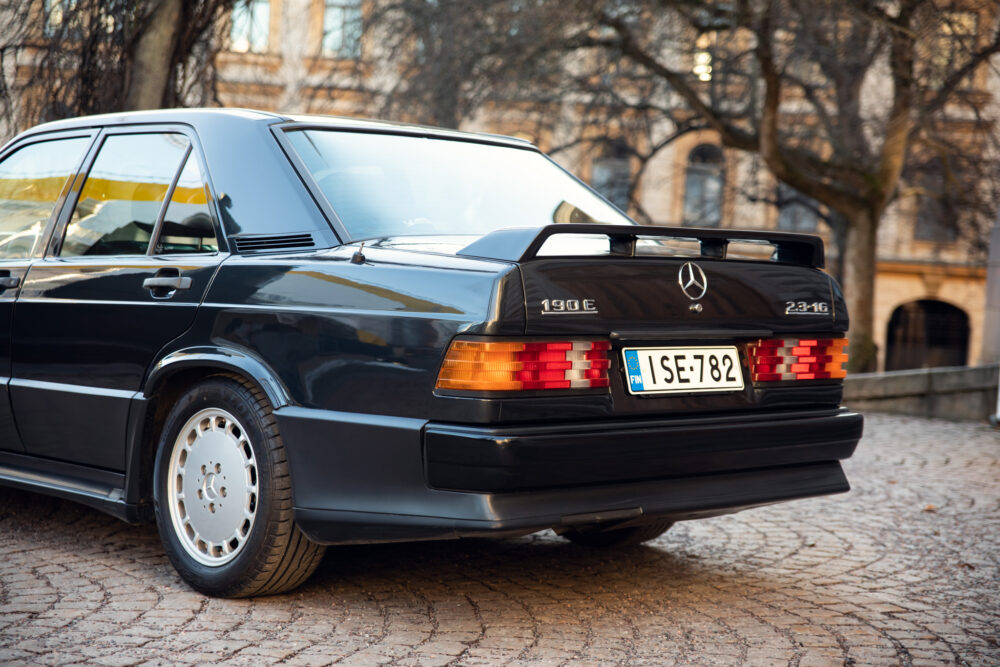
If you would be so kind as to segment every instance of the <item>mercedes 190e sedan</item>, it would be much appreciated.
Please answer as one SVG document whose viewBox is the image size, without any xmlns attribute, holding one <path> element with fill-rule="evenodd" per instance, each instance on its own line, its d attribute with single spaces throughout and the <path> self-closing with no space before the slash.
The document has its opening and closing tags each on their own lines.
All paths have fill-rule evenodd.
<svg viewBox="0 0 1000 667">
<path fill-rule="evenodd" d="M 132 522 L 155 520 L 170 561 L 193 588 L 215 596 L 252 596 L 292 590 L 315 570 L 326 545 L 527 534 L 549 528 L 576 544 L 604 547 L 641 543 L 660 536 L 672 523 L 850 489 L 839 462 L 852 455 L 862 433 L 862 416 L 841 406 L 848 318 L 839 286 L 823 271 L 824 247 L 817 237 L 764 231 L 640 226 L 525 141 L 378 122 L 233 110 L 178 110 L 88 117 L 45 124 L 19 135 L 0 151 L 0 475 L 3 484 L 77 500 Z"/>
</svg>

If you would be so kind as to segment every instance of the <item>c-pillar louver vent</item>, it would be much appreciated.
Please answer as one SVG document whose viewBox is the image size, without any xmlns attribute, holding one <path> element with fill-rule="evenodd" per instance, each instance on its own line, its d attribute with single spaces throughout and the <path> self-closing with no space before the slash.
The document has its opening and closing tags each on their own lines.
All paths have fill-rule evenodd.
<svg viewBox="0 0 1000 667">
<path fill-rule="evenodd" d="M 315 243 L 311 233 L 297 233 L 295 234 L 269 235 L 258 235 L 238 236 L 233 238 L 236 250 L 241 253 L 289 250 L 314 247 Z"/>
</svg>

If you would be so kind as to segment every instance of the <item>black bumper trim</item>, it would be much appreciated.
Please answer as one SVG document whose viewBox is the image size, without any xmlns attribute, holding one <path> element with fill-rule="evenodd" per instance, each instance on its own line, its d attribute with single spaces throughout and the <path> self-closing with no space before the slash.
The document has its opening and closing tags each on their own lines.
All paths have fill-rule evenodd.
<svg viewBox="0 0 1000 667">
<path fill-rule="evenodd" d="M 434 488 L 480 492 L 500 492 L 657 479 L 673 479 L 738 471 L 838 461 L 851 456 L 863 432 L 862 415 L 844 408 L 832 410 L 695 418 L 616 423 L 490 428 L 428 423 L 424 431 L 424 447 L 428 484 Z"/>
</svg>

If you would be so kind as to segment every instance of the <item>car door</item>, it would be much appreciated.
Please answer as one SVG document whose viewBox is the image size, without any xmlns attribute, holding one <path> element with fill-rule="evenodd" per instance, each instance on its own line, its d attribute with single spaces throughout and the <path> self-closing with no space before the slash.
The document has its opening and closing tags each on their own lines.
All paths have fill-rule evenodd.
<svg viewBox="0 0 1000 667">
<path fill-rule="evenodd" d="M 104 130 L 76 200 L 63 212 L 45 257 L 31 264 L 21 288 L 13 330 L 13 357 L 10 399 L 26 453 L 116 471 L 124 470 L 126 431 L 131 400 L 138 395 L 144 375 L 161 348 L 189 328 L 209 282 L 221 260 L 208 184 L 194 134 L 183 127 L 143 128 Z"/>
<path fill-rule="evenodd" d="M 70 189 L 73 176 L 77 173 L 93 137 L 93 132 L 78 132 L 36 137 L 12 147 L 0 159 L 0 450 L 19 452 L 24 450 L 12 416 L 7 386 L 11 373 L 11 344 L 12 322 L 16 297 L 27 270 L 34 258 L 44 252 L 45 241 L 54 223 L 54 218 Z"/>
</svg>

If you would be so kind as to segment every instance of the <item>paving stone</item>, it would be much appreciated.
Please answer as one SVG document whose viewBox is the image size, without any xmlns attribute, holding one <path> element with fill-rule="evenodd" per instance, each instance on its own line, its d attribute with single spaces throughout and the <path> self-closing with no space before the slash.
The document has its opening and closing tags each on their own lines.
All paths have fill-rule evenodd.
<svg viewBox="0 0 1000 667">
<path fill-rule="evenodd" d="M 868 414 L 864 441 L 845 469 L 854 489 L 848 494 L 777 505 L 708 520 L 681 523 L 650 545 L 614 551 L 579 549 L 548 532 L 522 538 L 332 548 L 315 576 L 294 594 L 247 600 L 212 600 L 184 586 L 165 558 L 154 526 L 129 526 L 82 506 L 21 491 L 0 488 L 0 664 L 173 665 L 460 665 L 793 665 L 808 666 L 1000 664 L 1000 522 L 1000 433 L 984 425 Z"/>
</svg>

